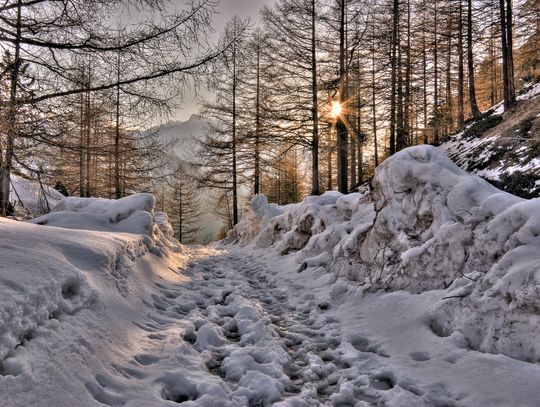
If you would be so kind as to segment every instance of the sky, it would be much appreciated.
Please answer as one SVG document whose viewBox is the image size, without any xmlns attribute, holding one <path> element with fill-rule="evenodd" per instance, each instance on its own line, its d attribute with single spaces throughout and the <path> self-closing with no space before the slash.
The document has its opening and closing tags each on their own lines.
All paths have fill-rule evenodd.
<svg viewBox="0 0 540 407">
<path fill-rule="evenodd" d="M 226 23 L 235 15 L 244 18 L 249 16 L 254 23 L 258 22 L 260 9 L 265 5 L 272 5 L 276 0 L 221 0 L 220 4 L 218 8 L 218 13 L 215 17 L 214 22 L 215 33 L 214 35 L 216 40 L 218 39 Z M 192 114 L 198 113 L 199 109 L 199 106 L 192 92 L 187 92 L 181 108 L 175 113 L 173 118 L 174 120 L 187 121 Z"/>
</svg>

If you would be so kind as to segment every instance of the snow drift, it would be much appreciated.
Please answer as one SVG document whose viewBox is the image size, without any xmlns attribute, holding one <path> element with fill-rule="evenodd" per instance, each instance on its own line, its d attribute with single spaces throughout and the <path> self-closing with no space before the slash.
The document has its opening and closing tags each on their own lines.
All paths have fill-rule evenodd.
<svg viewBox="0 0 540 407">
<path fill-rule="evenodd" d="M 172 230 L 165 214 L 154 213 L 154 197 L 147 194 L 140 194 L 116 201 L 82 198 L 64 198 L 52 213 L 27 223 L 0 218 L 0 243 L 1 251 L 0 274 L 0 406 L 48 405 L 63 406 L 87 406 L 99 404 L 122 405 L 124 401 L 104 378 L 105 367 L 118 360 L 126 360 L 139 352 L 141 331 L 136 324 L 147 311 L 140 300 L 151 295 L 155 278 L 167 283 L 182 280 L 176 270 L 187 263 L 182 246 L 172 238 Z"/>
<path fill-rule="evenodd" d="M 469 175 L 454 164 L 440 151 L 430 146 L 419 146 L 406 149 L 389 158 L 377 169 L 368 191 L 346 195 L 330 192 L 318 197 L 308 197 L 301 203 L 280 207 L 269 205 L 263 196 L 255 197 L 248 212 L 224 242 L 257 247 L 273 247 L 281 253 L 295 252 L 299 271 L 312 267 L 324 267 L 336 274 L 359 282 L 365 291 L 383 290 L 405 290 L 416 293 L 432 290 L 444 290 L 441 294 L 445 299 L 434 312 L 429 326 L 440 336 L 450 336 L 455 330 L 463 333 L 472 349 L 505 354 L 523 360 L 540 362 L 540 199 L 525 200 L 500 191 L 479 177 Z"/>
<path fill-rule="evenodd" d="M 145 236 L 144 240 L 150 249 L 157 254 L 164 248 L 172 251 L 179 246 L 173 237 L 173 230 L 165 213 L 159 212 L 154 214 L 155 199 L 153 195 L 146 193 L 139 193 L 116 200 L 111 200 L 100 198 L 90 198 L 68 197 L 63 199 L 54 207 L 50 213 L 28 221 L 33 224 L 52 226 L 70 229 L 78 229 L 107 232 L 140 234 Z"/>
</svg>

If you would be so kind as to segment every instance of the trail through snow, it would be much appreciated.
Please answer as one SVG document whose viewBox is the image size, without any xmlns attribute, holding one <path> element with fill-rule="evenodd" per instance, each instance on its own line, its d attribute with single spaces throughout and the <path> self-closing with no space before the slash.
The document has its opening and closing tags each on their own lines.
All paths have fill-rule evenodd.
<svg viewBox="0 0 540 407">
<path fill-rule="evenodd" d="M 197 405 L 240 405 L 261 406 L 288 399 L 287 405 L 319 405 L 339 401 L 337 386 L 344 369 L 352 367 L 346 358 L 338 358 L 337 349 L 340 344 L 340 325 L 332 318 L 316 318 L 312 313 L 319 314 L 329 307 L 329 303 L 324 301 L 314 306 L 313 301 L 298 305 L 290 297 L 301 296 L 300 286 L 284 288 L 275 277 L 276 272 L 264 261 L 243 251 L 199 249 L 195 252 L 188 268 L 180 271 L 190 282 L 173 285 L 156 282 L 161 296 L 155 297 L 148 323 L 141 328 L 153 331 L 157 322 L 160 331 L 159 338 L 153 332 L 149 334 L 163 343 L 175 343 L 167 333 L 167 328 L 176 322 L 176 313 L 182 315 L 183 323 L 188 325 L 182 336 L 200 355 L 201 360 L 223 389 L 215 393 L 196 385 L 186 393 L 186 387 L 174 387 L 173 383 L 178 377 L 164 384 L 163 394 L 166 399 L 181 402 L 197 399 Z M 144 358 L 156 363 L 163 355 L 174 355 L 173 349 L 165 350 L 161 344 L 152 352 Z M 368 395 L 356 394 L 355 400 L 376 400 Z M 381 381 L 374 386 L 387 387 L 388 383 Z"/>
<path fill-rule="evenodd" d="M 191 251 L 189 265 L 178 270 L 182 277 L 179 282 L 155 281 L 156 292 L 145 302 L 147 313 L 137 326 L 147 335 L 141 350 L 128 364 L 109 366 L 110 376 L 95 376 L 101 390 L 94 391 L 96 400 L 108 405 L 145 406 L 172 402 L 187 406 L 479 406 L 535 405 L 540 366 L 497 355 L 487 354 L 470 349 L 462 333 L 443 334 L 434 326 L 432 307 L 445 294 L 436 290 L 419 295 L 403 292 L 367 295 L 350 282 L 325 271 L 312 268 L 300 273 L 292 272 L 293 263 L 291 258 L 259 250 L 207 248 L 203 247 Z"/>
</svg>

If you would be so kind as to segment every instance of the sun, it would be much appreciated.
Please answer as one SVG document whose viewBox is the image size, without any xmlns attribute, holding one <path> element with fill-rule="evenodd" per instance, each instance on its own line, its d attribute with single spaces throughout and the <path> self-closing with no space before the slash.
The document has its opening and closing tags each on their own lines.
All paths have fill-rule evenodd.
<svg viewBox="0 0 540 407">
<path fill-rule="evenodd" d="M 342 108 L 341 104 L 337 101 L 332 101 L 331 108 L 331 116 L 334 118 L 338 117 L 341 113 L 342 112 Z"/>
</svg>

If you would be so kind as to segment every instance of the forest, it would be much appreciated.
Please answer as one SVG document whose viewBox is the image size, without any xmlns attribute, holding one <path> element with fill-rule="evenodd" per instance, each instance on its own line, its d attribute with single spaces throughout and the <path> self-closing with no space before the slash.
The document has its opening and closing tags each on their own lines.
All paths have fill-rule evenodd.
<svg viewBox="0 0 540 407">
<path fill-rule="evenodd" d="M 350 0 L 280 0 L 263 8 L 257 20 L 234 18 L 227 24 L 218 42 L 212 44 L 208 37 L 217 4 L 214 0 L 193 0 L 180 10 L 162 1 L 8 1 L 1 7 L 3 123 L 1 135 L 1 210 L 4 215 L 14 214 L 16 198 L 10 195 L 11 173 L 52 186 L 67 196 L 118 198 L 140 191 L 155 192 L 162 209 L 170 214 L 179 238 L 188 241 L 198 229 L 196 218 L 200 215 L 197 188 L 211 189 L 214 209 L 224 223 L 223 233 L 239 221 L 244 203 L 253 194 L 264 193 L 272 203 L 287 204 L 330 190 L 353 191 L 372 177 L 375 168 L 387 157 L 408 146 L 419 144 L 440 144 L 503 99 L 505 109 L 512 109 L 519 91 L 540 78 L 540 5 L 536 0 L 502 1 Z M 180 107 L 187 89 L 200 90 L 201 115 L 209 121 L 208 129 L 193 147 L 195 160 L 177 160 L 169 154 L 170 142 L 151 129 Z"/>
</svg>

